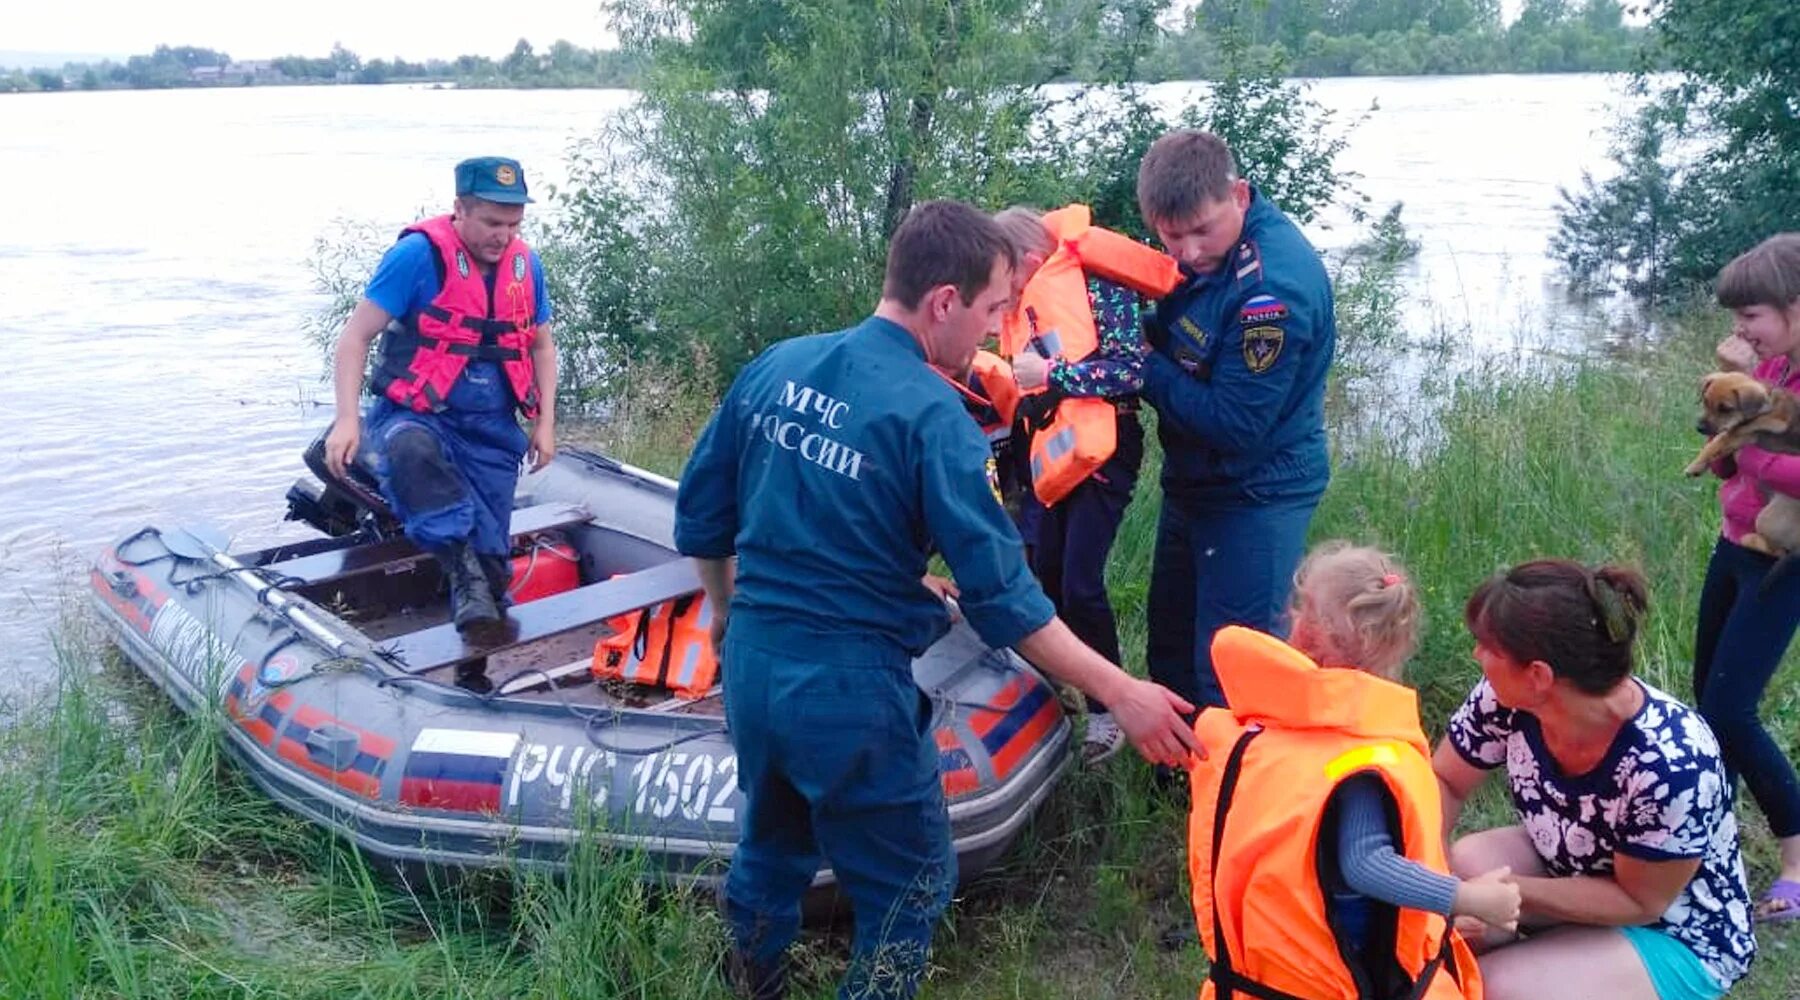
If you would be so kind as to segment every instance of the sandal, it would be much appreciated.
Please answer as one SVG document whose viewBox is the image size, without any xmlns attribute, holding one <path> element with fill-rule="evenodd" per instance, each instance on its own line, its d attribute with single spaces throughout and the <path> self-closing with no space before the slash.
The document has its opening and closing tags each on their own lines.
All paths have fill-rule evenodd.
<svg viewBox="0 0 1800 1000">
<path fill-rule="evenodd" d="M 1764 923 L 1775 923 L 1796 920 L 1800 920 L 1800 881 L 1779 878 L 1758 901 L 1755 912 L 1757 921 Z"/>
</svg>

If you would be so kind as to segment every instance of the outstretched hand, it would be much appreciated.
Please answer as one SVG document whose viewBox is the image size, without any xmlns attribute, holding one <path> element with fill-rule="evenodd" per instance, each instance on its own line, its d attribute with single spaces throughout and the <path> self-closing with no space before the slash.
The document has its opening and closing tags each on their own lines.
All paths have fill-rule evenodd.
<svg viewBox="0 0 1800 1000">
<path fill-rule="evenodd" d="M 1183 716 L 1194 711 L 1194 707 L 1179 696 L 1154 682 L 1131 677 L 1122 695 L 1108 698 L 1107 707 L 1135 749 L 1150 762 L 1175 767 L 1187 767 L 1194 761 L 1206 759 L 1206 753 Z"/>
</svg>

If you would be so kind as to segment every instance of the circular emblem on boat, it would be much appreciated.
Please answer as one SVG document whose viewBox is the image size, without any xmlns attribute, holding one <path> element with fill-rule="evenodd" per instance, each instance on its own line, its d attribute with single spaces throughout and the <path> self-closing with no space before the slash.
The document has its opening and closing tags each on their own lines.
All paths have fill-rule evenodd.
<svg viewBox="0 0 1800 1000">
<path fill-rule="evenodd" d="M 515 184 L 517 180 L 516 172 L 511 165 L 501 164 L 496 168 L 495 179 L 498 184 L 509 187 Z"/>
<path fill-rule="evenodd" d="M 246 706 L 253 710 L 259 708 L 280 684 L 297 676 L 300 671 L 300 663 L 292 654 L 280 653 L 263 663 L 252 675 L 246 700 Z"/>
</svg>

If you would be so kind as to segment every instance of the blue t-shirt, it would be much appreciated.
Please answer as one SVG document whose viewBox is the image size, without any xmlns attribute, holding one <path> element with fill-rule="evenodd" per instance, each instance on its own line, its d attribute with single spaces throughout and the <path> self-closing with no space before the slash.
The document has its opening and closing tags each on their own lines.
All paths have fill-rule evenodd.
<svg viewBox="0 0 1800 1000">
<path fill-rule="evenodd" d="M 424 233 L 409 233 L 398 241 L 385 253 L 364 290 L 364 296 L 393 317 L 410 325 L 420 309 L 431 302 L 441 289 L 434 248 Z M 499 364 L 491 362 L 471 362 L 453 387 L 446 402 L 450 408 L 462 411 L 509 410 L 514 403 Z M 534 324 L 540 326 L 551 321 L 552 313 L 541 263 L 535 252 L 527 251 L 536 298 Z M 493 273 L 487 275 L 489 296 L 493 294 Z"/>
<path fill-rule="evenodd" d="M 771 649 L 802 651 L 819 662 L 908 663 L 949 627 L 946 606 L 920 583 L 933 543 L 941 551 L 960 589 L 960 608 L 989 646 L 1008 647 L 1049 622 L 1054 610 L 1026 566 L 1019 537 L 999 500 L 992 452 L 955 390 L 926 363 L 922 349 L 905 328 L 873 317 L 850 330 L 788 340 L 768 349 L 741 372 L 698 441 L 680 483 L 673 540 L 682 554 L 704 558 L 739 557 L 730 626 L 732 638 Z"/>
<path fill-rule="evenodd" d="M 1472 765 L 1486 770 L 1505 763 L 1514 805 L 1550 876 L 1613 876 L 1615 852 L 1651 862 L 1700 859 L 1699 871 L 1660 919 L 1649 925 L 1690 947 L 1721 985 L 1728 987 L 1746 973 L 1756 948 L 1731 788 L 1714 734 L 1697 713 L 1661 691 L 1638 680 L 1647 698 L 1638 713 L 1622 728 L 1601 763 L 1583 776 L 1564 775 L 1546 748 L 1537 719 L 1531 713 L 1501 707 L 1488 681 L 1480 681 L 1450 721 L 1446 735 L 1451 745 Z"/>
</svg>

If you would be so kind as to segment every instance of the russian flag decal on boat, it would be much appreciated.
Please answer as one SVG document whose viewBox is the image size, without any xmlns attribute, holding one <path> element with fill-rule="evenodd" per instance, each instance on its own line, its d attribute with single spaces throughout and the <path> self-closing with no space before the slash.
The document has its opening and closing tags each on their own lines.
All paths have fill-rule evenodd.
<svg viewBox="0 0 1800 1000">
<path fill-rule="evenodd" d="M 496 812 L 499 808 L 504 775 L 520 742 L 519 734 L 430 728 L 418 732 L 406 761 L 400 793 L 400 803 L 414 807 L 469 812 Z"/>
</svg>

